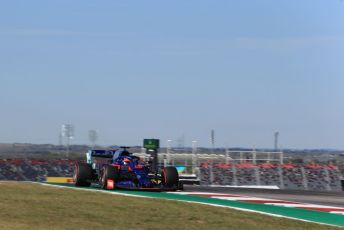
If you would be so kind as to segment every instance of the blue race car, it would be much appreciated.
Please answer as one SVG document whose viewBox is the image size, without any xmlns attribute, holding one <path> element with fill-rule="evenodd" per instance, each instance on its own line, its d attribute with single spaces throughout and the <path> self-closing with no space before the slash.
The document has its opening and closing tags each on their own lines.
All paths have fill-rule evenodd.
<svg viewBox="0 0 344 230">
<path fill-rule="evenodd" d="M 121 147 L 120 149 L 114 150 L 91 150 L 87 152 L 87 163 L 81 163 L 79 162 L 75 164 L 74 179 L 75 185 L 81 187 L 89 187 L 93 183 L 99 184 L 101 188 L 106 189 L 116 189 L 114 188 L 141 190 L 147 190 L 160 191 L 167 190 L 172 191 L 182 189 L 182 185 L 179 181 L 179 177 L 178 172 L 175 167 L 170 166 L 162 168 L 156 172 L 152 171 L 152 167 L 151 162 L 142 162 L 139 157 L 135 156 L 128 151 L 128 147 Z"/>
</svg>

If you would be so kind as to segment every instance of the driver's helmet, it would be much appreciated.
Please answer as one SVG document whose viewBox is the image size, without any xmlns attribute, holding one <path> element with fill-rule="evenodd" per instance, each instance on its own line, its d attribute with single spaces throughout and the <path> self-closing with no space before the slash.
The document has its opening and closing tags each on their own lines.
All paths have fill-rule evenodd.
<svg viewBox="0 0 344 230">
<path fill-rule="evenodd" d="M 125 158 L 124 157 L 123 162 L 125 165 L 129 164 L 131 160 L 129 158 Z"/>
<path fill-rule="evenodd" d="M 130 152 L 129 152 L 125 150 L 121 153 L 121 156 L 130 156 L 131 155 Z"/>
</svg>

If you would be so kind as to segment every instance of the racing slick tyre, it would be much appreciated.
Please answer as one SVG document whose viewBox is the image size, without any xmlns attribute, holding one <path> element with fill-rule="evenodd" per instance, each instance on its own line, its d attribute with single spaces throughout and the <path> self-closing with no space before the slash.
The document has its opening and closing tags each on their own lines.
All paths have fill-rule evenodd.
<svg viewBox="0 0 344 230">
<path fill-rule="evenodd" d="M 113 180 L 115 184 L 118 181 L 119 177 L 119 171 L 117 167 L 114 167 L 110 165 L 106 165 L 102 168 L 102 172 L 100 180 L 100 185 L 102 189 L 107 189 L 107 181 L 109 180 Z"/>
<path fill-rule="evenodd" d="M 163 169 L 161 173 L 163 186 L 164 185 L 170 187 L 174 187 L 178 188 L 179 182 L 179 177 L 178 172 L 176 168 L 171 166 L 170 166 L 163 168 Z"/>
<path fill-rule="evenodd" d="M 88 187 L 91 185 L 92 173 L 92 169 L 90 165 L 85 163 L 76 163 L 75 166 L 74 174 L 73 178 L 75 183 L 75 186 L 82 187 Z"/>
</svg>

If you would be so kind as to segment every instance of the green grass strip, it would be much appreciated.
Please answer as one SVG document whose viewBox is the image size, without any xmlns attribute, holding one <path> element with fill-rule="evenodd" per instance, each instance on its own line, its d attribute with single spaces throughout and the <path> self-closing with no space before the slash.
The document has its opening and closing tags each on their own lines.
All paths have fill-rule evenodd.
<svg viewBox="0 0 344 230">
<path fill-rule="evenodd" d="M 269 205 L 252 203 L 238 201 L 224 200 L 212 198 L 202 197 L 195 196 L 161 192 L 132 191 L 128 190 L 106 190 L 111 192 L 123 194 L 140 196 L 152 198 L 174 200 L 193 202 L 216 205 L 221 205 L 221 206 L 237 208 L 255 211 L 287 217 L 292 218 L 308 221 L 339 226 L 344 227 L 344 216 L 339 214 L 334 214 L 325 212 L 287 207 Z M 74 187 L 74 185 L 70 184 L 46 183 L 49 184 L 67 187 Z M 86 189 L 93 190 L 99 190 L 99 188 L 94 187 L 86 188 Z"/>
</svg>

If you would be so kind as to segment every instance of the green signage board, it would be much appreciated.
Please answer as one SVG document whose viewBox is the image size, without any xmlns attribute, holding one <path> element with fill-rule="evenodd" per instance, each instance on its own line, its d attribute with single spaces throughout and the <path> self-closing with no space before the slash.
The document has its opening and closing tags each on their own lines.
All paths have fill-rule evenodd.
<svg viewBox="0 0 344 230">
<path fill-rule="evenodd" d="M 160 146 L 160 140 L 158 139 L 144 139 L 144 142 L 143 147 L 147 149 L 158 149 Z"/>
</svg>

